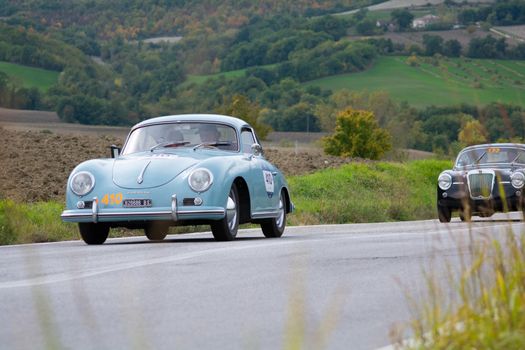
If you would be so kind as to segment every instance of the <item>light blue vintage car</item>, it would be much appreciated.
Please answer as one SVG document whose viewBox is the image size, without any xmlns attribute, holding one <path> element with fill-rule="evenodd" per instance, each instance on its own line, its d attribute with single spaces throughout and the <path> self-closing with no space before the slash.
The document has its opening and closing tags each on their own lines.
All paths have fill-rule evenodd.
<svg viewBox="0 0 525 350">
<path fill-rule="evenodd" d="M 67 182 L 66 209 L 61 216 L 65 222 L 78 222 L 81 236 L 87 244 L 102 244 L 107 239 L 110 227 L 143 228 L 149 240 L 163 240 L 167 234 L 170 226 L 183 225 L 209 224 L 216 240 L 225 241 L 235 239 L 240 224 L 249 222 L 260 224 L 265 237 L 280 237 L 284 232 L 287 214 L 294 210 L 287 184 L 281 172 L 264 158 L 262 148 L 252 127 L 241 119 L 221 115 L 193 114 L 160 117 L 143 121 L 132 128 L 121 151 L 112 145 L 112 158 L 90 160 L 82 163 L 73 170 Z"/>
</svg>

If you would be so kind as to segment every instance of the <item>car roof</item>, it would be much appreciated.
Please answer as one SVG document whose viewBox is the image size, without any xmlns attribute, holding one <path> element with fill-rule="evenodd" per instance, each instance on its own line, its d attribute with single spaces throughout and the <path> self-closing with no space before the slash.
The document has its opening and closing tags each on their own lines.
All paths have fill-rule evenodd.
<svg viewBox="0 0 525 350">
<path fill-rule="evenodd" d="M 246 126 L 251 127 L 248 123 L 241 119 L 229 116 L 214 114 L 183 114 L 179 115 L 173 115 L 157 117 L 145 120 L 133 126 L 132 129 L 134 129 L 149 125 L 168 123 L 179 122 L 200 122 L 221 123 L 225 123 L 235 127 L 235 128 L 240 129 Z"/>
</svg>

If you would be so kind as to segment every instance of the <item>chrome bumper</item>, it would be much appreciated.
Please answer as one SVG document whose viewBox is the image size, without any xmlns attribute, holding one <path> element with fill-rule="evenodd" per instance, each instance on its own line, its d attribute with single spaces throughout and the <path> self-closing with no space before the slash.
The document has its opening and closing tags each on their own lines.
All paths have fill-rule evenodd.
<svg viewBox="0 0 525 350">
<path fill-rule="evenodd" d="M 115 222 L 160 220 L 165 221 L 196 220 L 217 220 L 222 219 L 225 215 L 225 209 L 218 207 L 194 207 L 182 209 L 178 209 L 176 195 L 172 195 L 171 207 L 153 208 L 128 209 L 118 208 L 100 210 L 97 197 L 93 198 L 93 204 L 91 209 L 64 210 L 60 218 L 65 222 Z"/>
</svg>

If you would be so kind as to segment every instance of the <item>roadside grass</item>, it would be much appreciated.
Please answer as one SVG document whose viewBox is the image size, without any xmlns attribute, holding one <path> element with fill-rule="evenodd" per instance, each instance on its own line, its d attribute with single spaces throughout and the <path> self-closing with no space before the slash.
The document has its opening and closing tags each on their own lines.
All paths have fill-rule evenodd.
<svg viewBox="0 0 525 350">
<path fill-rule="evenodd" d="M 17 203 L 11 200 L 0 200 L 0 244 L 14 244 L 59 241 L 73 239 L 78 239 L 76 225 L 64 223 L 60 220 L 60 215 L 63 209 L 63 205 L 57 202 L 25 203 Z"/>
<path fill-rule="evenodd" d="M 59 72 L 21 65 L 0 61 L 0 71 L 5 72 L 9 76 L 20 82 L 24 87 L 28 88 L 35 87 L 44 92 L 48 90 L 53 85 L 58 81 Z"/>
<path fill-rule="evenodd" d="M 318 86 L 325 89 L 337 90 L 344 89 L 352 90 L 387 91 L 392 98 L 400 102 L 405 101 L 415 107 L 421 108 L 431 105 L 453 105 L 464 103 L 479 105 L 485 105 L 492 102 L 510 103 L 525 106 L 525 65 L 518 61 L 470 59 L 464 58 L 419 58 L 419 65 L 414 67 L 407 64 L 404 56 L 379 57 L 375 64 L 370 68 L 362 72 L 332 76 L 304 83 L 308 86 Z"/>
<path fill-rule="evenodd" d="M 424 349 L 446 350 L 465 349 L 501 349 L 512 350 L 525 349 L 525 236 L 522 232 L 514 233 L 510 227 L 504 240 L 488 239 L 477 245 L 470 237 L 471 247 L 468 256 L 458 248 L 461 259 L 460 267 L 455 271 L 448 265 L 447 282 L 444 288 L 435 273 L 427 272 L 428 295 L 418 304 L 412 299 L 411 303 L 415 311 L 413 319 L 408 325 L 413 337 L 409 342 L 400 340 L 400 334 L 396 335 L 397 348 L 409 350 Z"/>
<path fill-rule="evenodd" d="M 436 178 L 441 171 L 452 166 L 450 161 L 436 160 L 421 160 L 404 163 L 384 162 L 368 162 L 348 164 L 336 169 L 327 169 L 308 175 L 291 177 L 288 179 L 296 212 L 288 218 L 291 225 L 331 224 L 373 222 L 427 219 L 436 218 L 435 200 L 436 192 Z"/>
</svg>

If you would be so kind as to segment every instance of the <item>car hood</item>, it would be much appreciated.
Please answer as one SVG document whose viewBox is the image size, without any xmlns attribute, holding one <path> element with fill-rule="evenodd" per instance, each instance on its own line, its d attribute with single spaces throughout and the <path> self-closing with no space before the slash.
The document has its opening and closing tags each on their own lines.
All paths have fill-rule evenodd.
<svg viewBox="0 0 525 350">
<path fill-rule="evenodd" d="M 138 155 L 121 157 L 114 160 L 112 174 L 113 182 L 120 187 L 132 189 L 142 189 L 162 186 L 172 180 L 185 170 L 199 162 L 199 159 L 192 157 L 176 155 L 177 154 L 155 153 Z"/>
</svg>

